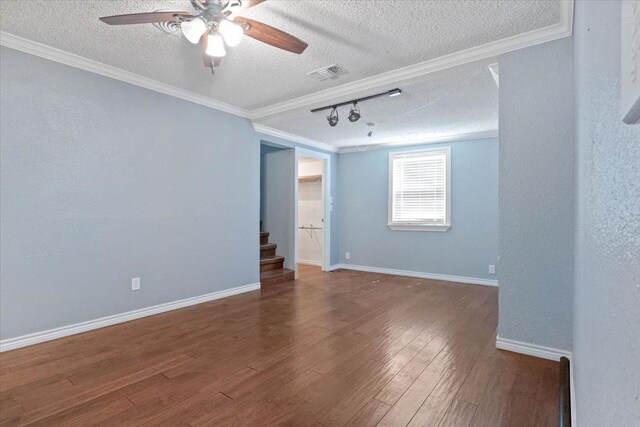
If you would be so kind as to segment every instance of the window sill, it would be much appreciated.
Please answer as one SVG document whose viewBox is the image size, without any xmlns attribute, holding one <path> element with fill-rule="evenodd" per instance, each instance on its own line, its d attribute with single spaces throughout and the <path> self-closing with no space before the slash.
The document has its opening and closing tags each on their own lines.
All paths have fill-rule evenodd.
<svg viewBox="0 0 640 427">
<path fill-rule="evenodd" d="M 388 226 L 391 230 L 404 231 L 430 231 L 445 232 L 452 226 L 448 225 L 431 225 L 409 224 L 388 224 Z"/>
</svg>

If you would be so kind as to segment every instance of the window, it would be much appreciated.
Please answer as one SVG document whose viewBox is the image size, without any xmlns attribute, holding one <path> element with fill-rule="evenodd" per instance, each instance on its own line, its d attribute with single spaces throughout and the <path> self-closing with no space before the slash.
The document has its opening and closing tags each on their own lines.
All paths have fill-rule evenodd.
<svg viewBox="0 0 640 427">
<path fill-rule="evenodd" d="M 388 225 L 392 230 L 445 231 L 450 228 L 450 147 L 444 148 L 414 151 L 389 153 L 389 198 Z"/>
</svg>

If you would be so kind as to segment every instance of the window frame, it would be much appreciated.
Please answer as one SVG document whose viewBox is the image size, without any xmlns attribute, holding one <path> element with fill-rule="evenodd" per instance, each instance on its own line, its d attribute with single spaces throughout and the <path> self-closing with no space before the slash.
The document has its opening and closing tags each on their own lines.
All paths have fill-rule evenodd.
<svg viewBox="0 0 640 427">
<path fill-rule="evenodd" d="M 436 231 L 443 232 L 449 230 L 451 226 L 451 146 L 443 147 L 402 151 L 389 152 L 388 185 L 388 226 L 391 230 L 410 231 Z M 416 223 L 411 223 L 393 222 L 393 208 L 394 180 L 393 160 L 397 157 L 406 157 L 419 156 L 428 153 L 433 153 L 436 152 L 444 153 L 446 157 L 446 163 L 445 182 L 446 187 L 445 224 L 436 224 L 424 222 Z"/>
</svg>

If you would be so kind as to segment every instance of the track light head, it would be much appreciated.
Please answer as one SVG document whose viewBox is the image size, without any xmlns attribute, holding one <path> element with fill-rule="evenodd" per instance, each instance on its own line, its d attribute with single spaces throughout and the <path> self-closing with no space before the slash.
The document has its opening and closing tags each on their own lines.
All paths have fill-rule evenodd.
<svg viewBox="0 0 640 427">
<path fill-rule="evenodd" d="M 338 124 L 339 120 L 338 112 L 337 107 L 334 107 L 329 116 L 327 116 L 327 120 L 330 126 L 334 127 Z"/>
<path fill-rule="evenodd" d="M 349 114 L 348 118 L 350 122 L 354 122 L 358 121 L 361 117 L 361 115 L 357 106 L 357 102 L 354 102 Z"/>
</svg>

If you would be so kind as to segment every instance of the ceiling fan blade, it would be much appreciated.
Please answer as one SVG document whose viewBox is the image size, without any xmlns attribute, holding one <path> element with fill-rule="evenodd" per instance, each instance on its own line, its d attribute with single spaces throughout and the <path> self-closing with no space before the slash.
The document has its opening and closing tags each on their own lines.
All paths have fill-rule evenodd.
<svg viewBox="0 0 640 427">
<path fill-rule="evenodd" d="M 98 18 L 103 22 L 110 25 L 119 25 L 142 24 L 172 21 L 179 17 L 191 17 L 191 13 L 180 11 L 170 11 L 166 12 L 158 12 L 142 13 L 119 15 Z"/>
<path fill-rule="evenodd" d="M 301 54 L 308 46 L 308 44 L 301 40 L 285 32 L 258 21 L 239 16 L 234 18 L 234 22 L 248 24 L 249 28 L 245 32 L 246 35 L 262 42 L 294 53 Z"/>
</svg>

